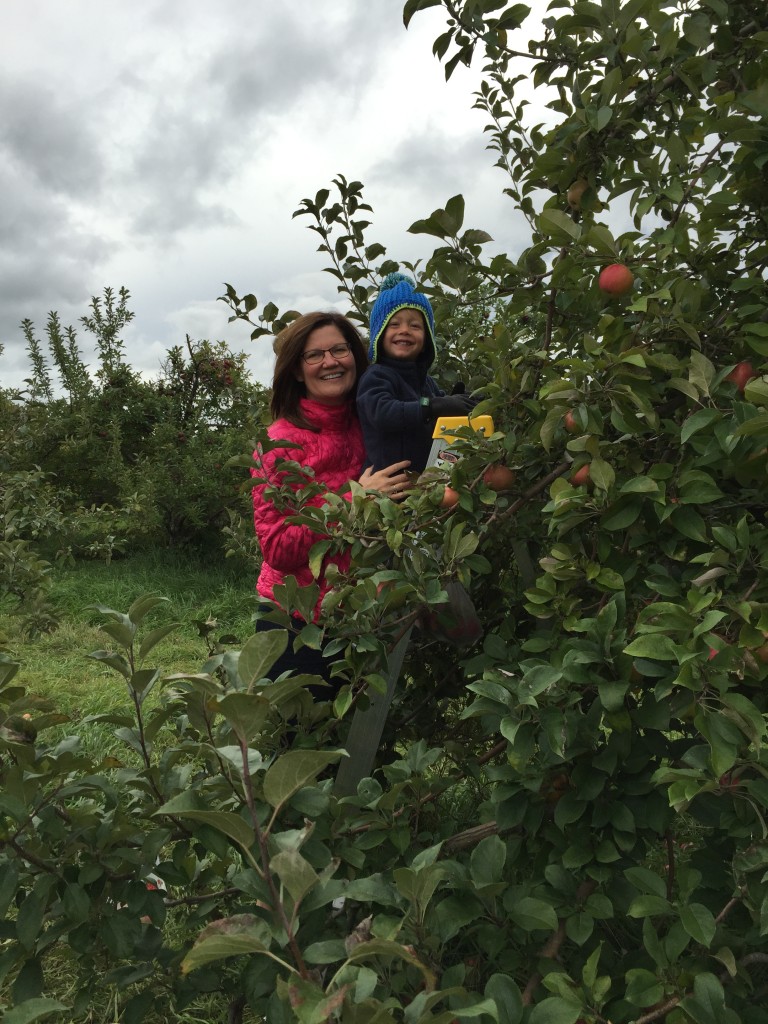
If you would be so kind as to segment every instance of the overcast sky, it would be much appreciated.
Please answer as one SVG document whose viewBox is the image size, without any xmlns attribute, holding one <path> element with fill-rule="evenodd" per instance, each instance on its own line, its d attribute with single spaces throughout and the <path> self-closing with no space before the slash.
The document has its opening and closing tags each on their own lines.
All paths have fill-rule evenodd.
<svg viewBox="0 0 768 1024">
<path fill-rule="evenodd" d="M 0 384 L 17 387 L 30 372 L 19 321 L 32 318 L 41 337 L 49 310 L 59 310 L 64 323 L 76 325 L 90 298 L 108 286 L 129 288 L 136 317 L 125 335 L 131 366 L 149 375 L 157 369 L 165 351 L 185 337 L 223 339 L 251 353 L 250 364 L 258 380 L 269 381 L 273 360 L 268 339 L 251 342 L 245 324 L 227 325 L 228 307 L 216 301 L 225 281 L 283 309 L 348 308 L 338 297 L 306 218 L 291 219 L 302 198 L 328 185 L 338 173 L 365 183 L 365 199 L 375 208 L 370 240 L 382 241 L 395 261 L 429 255 L 433 247 L 428 236 L 408 235 L 407 227 L 461 191 L 467 200 L 466 226 L 484 228 L 495 237 L 488 250 L 514 252 L 527 242 L 525 224 L 501 192 L 507 182 L 485 146 L 483 114 L 471 108 L 477 73 L 459 69 L 448 84 L 430 45 L 444 27 L 440 8 L 417 15 L 406 32 L 402 22 L 402 0 L 122 0 L 1 0 L 0 11 L 0 271 Z M 89 361 L 88 335 L 78 334 Z"/>
</svg>

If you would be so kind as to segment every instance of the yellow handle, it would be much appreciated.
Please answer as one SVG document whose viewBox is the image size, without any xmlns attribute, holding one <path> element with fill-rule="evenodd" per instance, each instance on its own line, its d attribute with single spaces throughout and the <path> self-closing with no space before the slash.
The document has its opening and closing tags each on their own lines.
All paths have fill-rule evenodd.
<svg viewBox="0 0 768 1024">
<path fill-rule="evenodd" d="M 441 417 L 436 420 L 432 437 L 442 439 L 451 444 L 456 438 L 455 430 L 464 427 L 470 427 L 479 433 L 489 436 L 493 433 L 494 429 L 493 419 L 490 415 L 485 414 L 474 417 L 458 416 L 451 416 Z"/>
</svg>

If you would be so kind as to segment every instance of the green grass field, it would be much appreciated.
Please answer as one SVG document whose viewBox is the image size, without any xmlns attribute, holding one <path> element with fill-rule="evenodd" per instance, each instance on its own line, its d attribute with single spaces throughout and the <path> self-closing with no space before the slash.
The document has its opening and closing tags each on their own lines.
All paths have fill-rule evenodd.
<svg viewBox="0 0 768 1024">
<path fill-rule="evenodd" d="M 107 564 L 83 561 L 72 568 L 56 568 L 51 597 L 62 619 L 56 630 L 33 638 L 25 637 L 11 608 L 0 609 L 0 632 L 5 638 L 12 656 L 22 664 L 17 679 L 28 691 L 51 699 L 56 710 L 68 715 L 74 723 L 87 716 L 128 708 L 126 686 L 115 671 L 87 656 L 95 650 L 115 648 L 112 639 L 98 628 L 104 619 L 92 606 L 100 604 L 124 613 L 138 596 L 152 591 L 168 599 L 149 612 L 137 637 L 164 623 L 177 621 L 181 625 L 150 652 L 145 667 L 160 668 L 163 675 L 180 671 L 198 671 L 208 656 L 207 645 L 194 623 L 216 620 L 212 635 L 232 637 L 228 646 L 239 647 L 252 632 L 251 620 L 256 604 L 253 576 L 221 560 L 209 562 L 189 553 L 157 550 Z"/>
</svg>

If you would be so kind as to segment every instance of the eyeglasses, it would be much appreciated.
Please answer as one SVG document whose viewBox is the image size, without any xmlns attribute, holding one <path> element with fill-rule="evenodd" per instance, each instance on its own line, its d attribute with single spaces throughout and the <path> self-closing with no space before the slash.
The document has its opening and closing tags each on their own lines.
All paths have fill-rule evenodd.
<svg viewBox="0 0 768 1024">
<path fill-rule="evenodd" d="M 327 349 L 314 349 L 307 352 L 303 353 L 302 358 L 305 363 L 312 365 L 322 363 L 326 353 L 330 353 L 333 358 L 337 360 L 343 359 L 349 355 L 351 351 L 349 344 L 339 344 Z"/>
</svg>

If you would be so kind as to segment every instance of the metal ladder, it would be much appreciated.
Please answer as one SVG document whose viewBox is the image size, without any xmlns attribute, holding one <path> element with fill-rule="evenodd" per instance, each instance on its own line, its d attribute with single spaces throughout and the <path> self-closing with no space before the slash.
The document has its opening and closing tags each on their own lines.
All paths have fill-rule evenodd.
<svg viewBox="0 0 768 1024">
<path fill-rule="evenodd" d="M 341 761 L 334 784 L 333 791 L 335 795 L 341 797 L 356 793 L 359 782 L 371 773 L 404 659 L 409 646 L 413 625 L 393 648 L 387 661 L 386 693 L 372 693 L 369 706 L 364 710 L 359 709 L 355 711 L 346 744 L 346 748 L 349 756 Z M 447 468 L 457 460 L 457 455 L 449 449 L 456 439 L 455 431 L 463 427 L 470 427 L 478 433 L 489 437 L 493 432 L 493 420 L 488 414 L 475 417 L 442 417 L 437 420 L 433 432 L 433 442 L 426 468 Z"/>
</svg>

